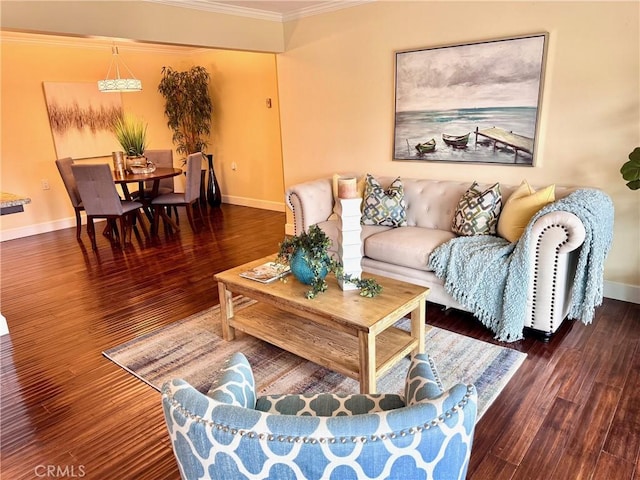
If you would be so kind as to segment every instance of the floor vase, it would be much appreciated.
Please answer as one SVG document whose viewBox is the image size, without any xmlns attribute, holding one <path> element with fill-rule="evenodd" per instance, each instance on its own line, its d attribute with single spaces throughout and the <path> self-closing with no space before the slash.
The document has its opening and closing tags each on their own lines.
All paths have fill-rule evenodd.
<svg viewBox="0 0 640 480">
<path fill-rule="evenodd" d="M 207 195 L 207 201 L 211 207 L 215 207 L 220 206 L 221 202 L 221 194 L 218 182 L 215 173 L 213 163 L 213 154 L 208 154 L 206 155 L 208 162 L 208 172 Z"/>
</svg>

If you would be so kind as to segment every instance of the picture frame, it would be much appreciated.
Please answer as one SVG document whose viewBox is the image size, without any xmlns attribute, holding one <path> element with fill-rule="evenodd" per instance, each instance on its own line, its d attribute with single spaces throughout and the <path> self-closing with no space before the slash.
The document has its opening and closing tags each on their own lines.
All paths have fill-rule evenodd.
<svg viewBox="0 0 640 480">
<path fill-rule="evenodd" d="M 113 119 L 122 115 L 122 102 L 120 93 L 104 93 L 99 91 L 95 82 L 43 82 L 43 87 L 49 120 L 57 158 L 71 157 L 75 159 L 84 159 L 111 156 L 113 151 L 118 151 L 122 149 L 117 140 L 113 130 Z"/>
<path fill-rule="evenodd" d="M 393 160 L 406 161 L 475 163 L 524 166 L 534 167 L 543 89 L 548 33 L 544 32 L 529 35 L 395 52 L 395 95 Z"/>
</svg>

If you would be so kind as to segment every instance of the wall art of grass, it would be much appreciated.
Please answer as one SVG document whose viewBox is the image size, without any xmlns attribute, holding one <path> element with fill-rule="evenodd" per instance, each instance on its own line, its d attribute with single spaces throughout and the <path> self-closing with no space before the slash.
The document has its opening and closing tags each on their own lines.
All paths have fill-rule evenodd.
<svg viewBox="0 0 640 480">
<path fill-rule="evenodd" d="M 83 130 L 87 128 L 94 133 L 100 130 L 112 131 L 114 120 L 121 117 L 123 113 L 121 107 L 110 106 L 110 107 L 101 106 L 98 108 L 91 106 L 81 107 L 75 102 L 71 104 L 63 106 L 55 102 L 48 105 L 49 118 L 51 127 L 54 132 L 62 134 L 71 129 Z"/>
</svg>

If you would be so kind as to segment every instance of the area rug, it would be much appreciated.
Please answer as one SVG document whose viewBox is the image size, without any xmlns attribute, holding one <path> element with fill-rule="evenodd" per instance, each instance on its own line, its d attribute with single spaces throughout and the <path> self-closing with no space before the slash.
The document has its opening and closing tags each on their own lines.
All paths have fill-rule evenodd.
<svg viewBox="0 0 640 480">
<path fill-rule="evenodd" d="M 237 332 L 235 341 L 227 342 L 222 339 L 218 305 L 104 352 L 104 356 L 159 391 L 164 383 L 173 378 L 184 378 L 202 393 L 207 391 L 224 360 L 237 350 L 245 354 L 253 369 L 258 394 L 297 393 L 359 393 L 357 381 L 308 361 L 248 335 Z M 427 325 L 426 338 L 426 351 L 434 359 L 445 389 L 457 383 L 474 384 L 478 392 L 478 419 L 483 415 L 526 358 L 526 354 L 504 347 L 477 340 L 439 328 Z M 409 360 L 408 356 L 377 380 L 378 392 L 402 393 Z M 254 302 L 243 297 L 234 299 L 235 312 Z M 409 330 L 409 319 L 402 319 L 396 326 Z"/>
</svg>

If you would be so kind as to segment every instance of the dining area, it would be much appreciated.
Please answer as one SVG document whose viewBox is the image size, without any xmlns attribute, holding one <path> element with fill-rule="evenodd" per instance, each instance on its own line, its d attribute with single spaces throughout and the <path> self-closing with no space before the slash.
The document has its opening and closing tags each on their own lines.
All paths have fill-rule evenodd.
<svg viewBox="0 0 640 480">
<path fill-rule="evenodd" d="M 93 250 L 97 250 L 95 220 L 106 220 L 102 234 L 123 250 L 131 243 L 132 230 L 148 239 L 158 236 L 161 222 L 166 233 L 172 234 L 180 231 L 178 207 L 185 207 L 188 221 L 193 231 L 197 232 L 195 210 L 202 221 L 203 217 L 200 204 L 203 154 L 199 152 L 187 156 L 184 170 L 173 166 L 173 151 L 167 150 L 145 150 L 146 166 L 142 168 L 121 167 L 114 152 L 113 168 L 109 163 L 93 163 L 75 162 L 69 157 L 56 160 L 56 164 L 75 212 L 77 241 L 81 239 L 82 220 L 81 213 L 85 213 L 87 231 Z M 185 174 L 184 192 L 178 192 L 174 187 L 174 178 Z"/>
</svg>

